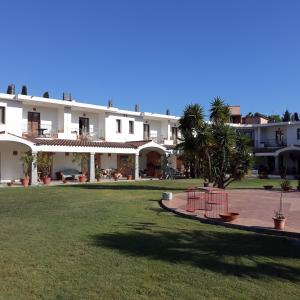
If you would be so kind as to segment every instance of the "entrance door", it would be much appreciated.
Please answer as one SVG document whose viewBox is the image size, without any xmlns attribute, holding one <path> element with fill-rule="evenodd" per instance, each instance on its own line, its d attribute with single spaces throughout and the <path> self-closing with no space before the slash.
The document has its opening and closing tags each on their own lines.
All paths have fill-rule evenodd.
<svg viewBox="0 0 300 300">
<path fill-rule="evenodd" d="M 34 137 L 38 136 L 38 130 L 40 127 L 40 113 L 36 112 L 28 112 L 28 127 L 27 129 L 29 136 L 33 136 Z"/>
<path fill-rule="evenodd" d="M 87 135 L 89 132 L 89 118 L 81 117 L 79 117 L 79 134 L 82 135 Z"/>
<path fill-rule="evenodd" d="M 147 169 L 146 167 L 147 172 L 147 176 L 151 177 L 155 177 L 159 178 L 161 175 L 161 156 L 158 152 L 154 151 L 152 151 L 147 154 Z"/>
<path fill-rule="evenodd" d="M 149 140 L 150 138 L 150 128 L 149 124 L 144 124 L 143 127 L 143 139 L 145 140 Z"/>
</svg>

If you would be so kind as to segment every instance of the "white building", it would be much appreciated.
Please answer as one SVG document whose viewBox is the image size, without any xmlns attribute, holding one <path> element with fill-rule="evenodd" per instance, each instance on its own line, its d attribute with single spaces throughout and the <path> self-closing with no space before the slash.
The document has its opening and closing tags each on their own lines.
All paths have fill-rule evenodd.
<svg viewBox="0 0 300 300">
<path fill-rule="evenodd" d="M 253 153 L 256 158 L 255 167 L 260 171 L 264 171 L 270 174 L 278 174 L 300 175 L 300 121 L 290 122 L 286 122 L 268 123 L 267 117 L 257 113 L 251 116 L 240 117 L 239 106 L 232 118 L 232 120 L 238 120 L 230 125 L 234 127 L 248 135 L 252 141 Z"/>
<path fill-rule="evenodd" d="M 134 177 L 138 178 L 141 173 L 151 177 L 159 177 L 161 173 L 161 162 L 163 157 L 168 155 L 173 168 L 176 168 L 176 156 L 172 154 L 174 146 L 177 142 L 178 126 L 178 117 L 174 116 L 135 111 L 129 111 L 111 107 L 81 103 L 74 100 L 63 100 L 23 95 L 5 94 L 0 93 L 0 182 L 6 182 L 12 180 L 18 180 L 23 176 L 20 158 L 24 152 L 30 152 L 35 156 L 39 151 L 53 155 L 53 163 L 51 169 L 51 176 L 54 180 L 59 172 L 69 168 L 78 169 L 78 165 L 72 162 L 73 153 L 88 153 L 90 157 L 89 166 L 89 177 L 92 182 L 95 178 L 95 166 L 104 169 L 121 169 L 121 164 L 132 156 L 134 163 Z M 33 163 L 31 173 L 32 184 L 36 184 L 39 178 L 39 170 Z"/>
</svg>

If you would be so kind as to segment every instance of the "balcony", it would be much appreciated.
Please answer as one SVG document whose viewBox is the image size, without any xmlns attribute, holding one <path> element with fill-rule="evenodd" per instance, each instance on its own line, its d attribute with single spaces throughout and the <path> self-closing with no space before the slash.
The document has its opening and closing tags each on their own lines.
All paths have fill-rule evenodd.
<svg viewBox="0 0 300 300">
<path fill-rule="evenodd" d="M 57 138 L 58 136 L 58 130 L 49 124 L 41 123 L 37 129 L 32 131 L 30 129 L 29 131 L 28 125 L 27 123 L 23 123 L 22 126 L 22 136 L 33 138 Z"/>
<path fill-rule="evenodd" d="M 260 148 L 271 147 L 286 147 L 287 145 L 287 140 L 285 139 L 278 140 L 274 139 L 263 139 L 259 141 L 256 141 L 256 147 Z"/>
<path fill-rule="evenodd" d="M 80 130 L 79 131 L 79 127 L 73 127 L 71 130 L 71 134 L 75 136 L 76 138 L 77 139 L 95 141 L 100 140 L 104 140 L 104 130 L 102 129 L 98 130 L 96 127 L 90 128 L 89 132 Z"/>
</svg>

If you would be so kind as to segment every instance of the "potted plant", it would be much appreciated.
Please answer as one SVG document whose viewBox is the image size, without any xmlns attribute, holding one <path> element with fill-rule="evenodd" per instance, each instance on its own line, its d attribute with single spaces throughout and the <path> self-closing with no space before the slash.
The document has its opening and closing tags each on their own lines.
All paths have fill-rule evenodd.
<svg viewBox="0 0 300 300">
<path fill-rule="evenodd" d="M 79 176 L 79 182 L 83 183 L 87 181 L 88 165 L 89 161 L 89 157 L 87 153 L 74 153 L 72 162 L 76 163 L 81 167 L 81 171 L 82 175 Z"/>
<path fill-rule="evenodd" d="M 128 160 L 127 167 L 130 173 L 127 175 L 127 179 L 130 180 L 134 179 L 133 178 L 134 170 L 134 162 L 133 157 L 131 154 L 128 158 Z"/>
<path fill-rule="evenodd" d="M 103 171 L 98 167 L 96 167 L 95 172 L 95 177 L 98 182 L 100 181 L 100 179 L 103 175 Z"/>
<path fill-rule="evenodd" d="M 23 178 L 21 178 L 21 182 L 24 187 L 28 187 L 30 181 L 30 177 L 29 176 L 31 168 L 33 161 L 34 158 L 30 152 L 27 152 L 23 154 L 20 159 L 22 163 L 23 173 Z"/>
<path fill-rule="evenodd" d="M 283 198 L 283 194 L 281 191 L 280 200 L 279 210 L 275 212 L 275 216 L 273 218 L 274 224 L 274 228 L 278 230 L 284 230 L 286 219 L 283 213 L 282 204 L 283 204 L 282 200 Z"/>
<path fill-rule="evenodd" d="M 290 191 L 292 189 L 290 181 L 288 179 L 284 179 L 281 183 L 280 185 L 282 190 L 288 192 L 286 191 Z"/>
<path fill-rule="evenodd" d="M 53 156 L 51 155 L 52 154 L 39 152 L 37 156 L 37 166 L 38 168 L 41 172 L 42 179 L 44 184 L 48 186 L 51 182 L 51 175 L 50 177 L 51 168 L 53 160 Z"/>
</svg>

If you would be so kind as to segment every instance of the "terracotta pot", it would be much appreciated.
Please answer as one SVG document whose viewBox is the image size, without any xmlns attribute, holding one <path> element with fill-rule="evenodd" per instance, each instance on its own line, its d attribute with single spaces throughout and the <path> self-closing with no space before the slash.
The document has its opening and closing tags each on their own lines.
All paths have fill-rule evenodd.
<svg viewBox="0 0 300 300">
<path fill-rule="evenodd" d="M 100 180 L 100 177 L 96 177 L 97 182 L 101 181 Z"/>
<path fill-rule="evenodd" d="M 274 228 L 277 230 L 284 230 L 285 224 L 286 219 L 284 218 L 285 219 L 281 219 L 273 218 L 274 222 Z"/>
<path fill-rule="evenodd" d="M 239 217 L 239 213 L 230 212 L 228 213 L 221 213 L 220 216 L 224 222 L 230 222 L 235 220 Z"/>
<path fill-rule="evenodd" d="M 51 178 L 52 177 L 47 176 L 43 177 L 43 181 L 44 185 L 49 185 L 51 182 Z"/>
<path fill-rule="evenodd" d="M 132 175 L 128 175 L 127 178 L 128 180 L 132 180 Z"/>
<path fill-rule="evenodd" d="M 79 182 L 82 183 L 86 182 L 86 176 L 85 175 L 81 175 L 80 177 L 79 175 Z"/>
<path fill-rule="evenodd" d="M 23 178 L 21 179 L 21 183 L 24 187 L 28 187 L 29 186 L 29 182 L 30 180 L 28 176 L 27 178 Z"/>
</svg>

